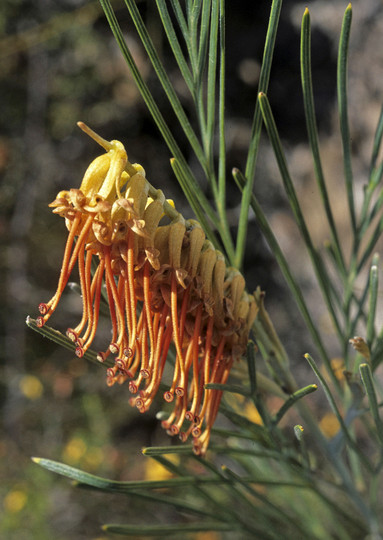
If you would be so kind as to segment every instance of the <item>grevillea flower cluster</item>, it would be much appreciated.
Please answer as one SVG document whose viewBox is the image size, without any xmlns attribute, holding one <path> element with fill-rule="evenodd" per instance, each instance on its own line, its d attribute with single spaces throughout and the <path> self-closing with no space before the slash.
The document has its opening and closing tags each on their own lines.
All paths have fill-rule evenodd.
<svg viewBox="0 0 383 540">
<path fill-rule="evenodd" d="M 107 369 L 107 385 L 127 382 L 132 396 L 129 401 L 142 413 L 148 410 L 163 381 L 171 366 L 173 378 L 163 396 L 167 403 L 174 403 L 172 412 L 162 424 L 169 434 L 179 436 L 183 442 L 192 436 L 194 451 L 198 454 L 205 454 L 222 395 L 220 390 L 204 388 L 207 383 L 226 383 L 233 362 L 242 356 L 246 348 L 249 331 L 257 312 L 254 298 L 246 292 L 244 278 L 236 269 L 226 267 L 223 255 L 214 248 L 197 221 L 184 219 L 165 198 L 163 192 L 150 186 L 140 165 L 130 163 L 123 145 L 118 141 L 106 141 L 80 122 L 80 127 L 105 149 L 106 153 L 96 158 L 87 169 L 79 189 L 62 190 L 50 205 L 55 213 L 63 217 L 69 232 L 57 289 L 50 301 L 39 305 L 38 326 L 43 326 L 55 310 L 73 269 L 77 264 L 83 303 L 82 318 L 78 325 L 67 330 L 67 335 L 76 345 L 76 353 L 80 358 L 92 344 L 97 330 L 102 293 L 106 290 L 113 336 L 107 349 L 96 356 L 103 363 L 111 354 L 115 364 Z M 171 343 L 176 351 L 174 365 L 167 359 Z"/>
</svg>

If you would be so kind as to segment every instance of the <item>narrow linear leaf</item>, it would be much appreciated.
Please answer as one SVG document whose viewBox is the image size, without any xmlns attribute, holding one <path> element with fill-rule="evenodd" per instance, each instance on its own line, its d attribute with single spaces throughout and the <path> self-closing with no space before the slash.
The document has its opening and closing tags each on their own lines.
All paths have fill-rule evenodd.
<svg viewBox="0 0 383 540">
<path fill-rule="evenodd" d="M 291 395 L 285 402 L 278 411 L 275 416 L 274 421 L 275 425 L 277 425 L 286 413 L 297 401 L 310 394 L 317 390 L 317 385 L 312 384 L 298 390 Z"/>
<path fill-rule="evenodd" d="M 169 44 L 171 47 L 181 73 L 192 95 L 193 95 L 193 82 L 189 67 L 184 56 L 173 25 L 165 0 L 156 0 L 157 6 L 161 19 L 164 28 L 168 39 Z"/>
<path fill-rule="evenodd" d="M 237 394 L 242 395 L 246 397 L 250 397 L 250 391 L 247 389 L 242 387 L 242 386 L 230 384 L 212 383 L 208 383 L 204 385 L 205 390 L 206 389 L 217 390 L 224 391 Z"/>
<path fill-rule="evenodd" d="M 290 464 L 294 461 L 298 463 L 296 454 L 294 455 L 282 454 L 277 451 L 263 449 L 255 450 L 253 448 L 241 448 L 230 446 L 226 446 L 212 445 L 211 449 L 217 454 L 237 456 L 251 456 L 259 458 L 269 459 L 288 462 Z M 268 479 L 258 479 L 257 483 L 269 486 L 279 486 L 292 485 L 290 480 L 284 481 Z M 303 484 L 298 482 L 299 483 L 293 483 L 295 487 L 305 487 Z"/>
<path fill-rule="evenodd" d="M 198 203 L 199 213 L 207 213 L 214 224 L 217 225 L 217 219 L 208 201 L 198 185 L 180 149 L 166 123 L 154 99 L 141 75 L 126 43 L 110 2 L 110 0 L 99 0 L 102 6 L 114 36 L 139 90 L 141 95 L 159 130 L 173 157 L 177 159 L 183 172 L 183 176 L 187 178 L 190 184 L 198 195 Z M 196 200 L 193 200 L 194 204 L 193 210 L 196 212 Z M 188 193 L 184 194 L 188 197 Z"/>
<path fill-rule="evenodd" d="M 207 50 L 208 52 L 209 32 L 209 25 L 211 13 L 211 0 L 204 0 L 201 4 L 201 13 L 200 20 L 199 37 L 197 59 L 197 72 L 200 76 L 204 73 L 208 57 Z"/>
<path fill-rule="evenodd" d="M 363 204 L 361 211 L 359 231 L 359 235 L 361 238 L 365 235 L 366 231 L 380 211 L 383 204 L 383 189 L 380 189 L 379 193 L 371 209 L 369 209 L 369 206 L 376 188 L 381 185 L 381 181 L 383 177 L 383 161 L 372 172 L 369 183 L 365 188 Z"/>
<path fill-rule="evenodd" d="M 324 299 L 335 328 L 339 337 L 343 342 L 343 333 L 336 313 L 334 307 L 331 295 L 332 290 L 329 284 L 331 280 L 326 270 L 322 260 L 319 256 L 314 246 L 302 212 L 292 180 L 289 172 L 279 136 L 271 109 L 267 96 L 263 93 L 260 93 L 259 100 L 263 118 L 274 152 L 278 165 L 288 200 L 308 252 Z"/>
<path fill-rule="evenodd" d="M 45 325 L 42 327 L 37 326 L 36 320 L 28 316 L 26 320 L 26 325 L 34 331 L 39 333 L 45 337 L 51 340 L 57 344 L 69 350 L 75 354 L 76 346 L 69 338 L 57 330 L 47 325 Z M 97 353 L 93 351 L 89 350 L 85 352 L 83 358 L 100 366 L 108 367 L 114 365 L 114 362 L 108 359 L 104 362 L 99 362 L 97 359 Z"/>
<path fill-rule="evenodd" d="M 362 320 L 365 324 L 367 321 L 367 316 L 365 312 L 365 306 L 369 292 L 369 288 L 370 284 L 368 279 L 360 296 L 358 299 L 355 294 L 353 298 L 357 309 L 355 313 L 352 318 L 351 322 L 349 335 L 356 335 L 356 329 L 358 325 Z"/>
<path fill-rule="evenodd" d="M 282 4 L 282 0 L 273 0 L 271 7 L 268 27 L 266 36 L 260 75 L 259 82 L 258 93 L 262 92 L 266 93 L 268 89 L 272 62 Z M 251 185 L 254 176 L 261 129 L 261 114 L 258 101 L 256 99 L 255 109 L 252 126 L 252 130 L 245 171 L 245 175 Z"/>
<path fill-rule="evenodd" d="M 376 166 L 376 162 L 380 151 L 383 135 L 383 104 L 381 110 L 376 130 L 374 140 L 372 153 L 370 167 L 370 177 L 372 173 Z"/>
<path fill-rule="evenodd" d="M 209 490 L 205 488 L 205 484 L 206 476 L 203 482 L 194 483 L 188 487 L 199 500 L 201 499 L 207 502 L 214 509 L 215 517 L 223 522 L 235 522 L 235 521 L 230 513 L 226 512 L 214 495 Z M 155 460 L 171 473 L 182 478 L 187 477 L 190 473 L 188 469 L 184 466 L 182 462 L 178 465 L 175 464 L 161 455 L 152 455 L 151 458 Z M 212 479 L 214 484 L 217 479 L 215 475 Z M 200 458 L 201 462 L 205 463 L 205 459 Z M 193 453 L 191 457 L 195 458 L 196 457 Z"/>
<path fill-rule="evenodd" d="M 373 417 L 377 431 L 378 438 L 381 445 L 383 446 L 383 424 L 379 412 L 379 408 L 376 395 L 373 378 L 370 366 L 366 363 L 360 365 L 359 369 L 363 384 L 369 401 L 371 413 Z"/>
<path fill-rule="evenodd" d="M 311 469 L 310 462 L 309 454 L 306 445 L 304 435 L 304 430 L 303 426 L 299 425 L 295 425 L 294 428 L 294 433 L 299 443 L 300 450 L 304 466 L 309 470 Z"/>
<path fill-rule="evenodd" d="M 371 202 L 377 188 L 380 184 L 383 174 L 383 162 L 381 162 L 377 168 L 372 169 L 368 183 L 364 188 L 364 195 L 362 207 L 360 211 L 358 234 L 361 239 L 364 237 L 367 230 L 377 215 L 382 205 L 382 190 L 381 190 L 371 209 L 370 206 Z"/>
<path fill-rule="evenodd" d="M 240 269 L 242 267 L 246 243 L 248 224 L 248 215 L 251 199 L 251 195 L 253 190 L 255 170 L 261 133 L 262 121 L 262 117 L 258 100 L 256 100 L 249 147 L 245 169 L 245 175 L 246 181 L 242 197 L 237 236 L 236 243 L 236 253 L 235 266 Z M 279 20 L 282 4 L 282 0 L 273 0 L 271 7 L 270 14 L 269 23 L 267 31 L 263 56 L 259 81 L 258 92 L 267 92 L 269 83 L 272 62 Z"/>
<path fill-rule="evenodd" d="M 219 21 L 219 42 L 220 46 L 219 53 L 219 102 L 218 106 L 219 124 L 218 132 L 219 136 L 219 152 L 218 175 L 218 190 L 219 194 L 218 203 L 218 210 L 220 215 L 226 215 L 226 152 L 225 129 L 225 85 L 226 63 L 226 44 L 225 21 L 225 0 L 220 0 Z"/>
<path fill-rule="evenodd" d="M 186 43 L 187 44 L 190 42 L 189 37 L 189 30 L 183 13 L 182 8 L 179 2 L 179 0 L 170 0 L 174 14 L 175 14 L 179 27 L 180 28 Z"/>
<path fill-rule="evenodd" d="M 255 345 L 253 341 L 249 340 L 247 347 L 247 351 L 246 356 L 248 371 L 250 387 L 250 392 L 251 396 L 255 396 L 257 389 L 257 376 L 255 362 Z"/>
<path fill-rule="evenodd" d="M 273 444 L 272 440 L 268 431 L 263 425 L 256 424 L 247 418 L 232 411 L 223 405 L 221 405 L 221 410 L 222 414 L 228 418 L 231 422 L 242 429 L 246 429 L 253 435 L 253 439 L 260 442 L 264 447 L 271 448 Z"/>
<path fill-rule="evenodd" d="M 201 523 L 182 524 L 178 525 L 174 524 L 170 525 L 129 525 L 107 524 L 102 526 L 102 528 L 105 532 L 129 536 L 141 537 L 144 536 L 165 536 L 177 534 L 187 534 L 193 532 L 220 531 L 234 531 L 239 529 L 235 525 L 218 522 L 199 522 Z"/>
<path fill-rule="evenodd" d="M 206 504 L 202 507 L 181 499 L 178 497 L 169 496 L 164 494 L 163 489 L 158 492 L 152 491 L 143 491 L 139 489 L 137 490 L 128 490 L 130 491 L 123 494 L 133 498 L 139 498 L 148 501 L 169 506 L 182 512 L 188 512 L 210 518 L 217 519 L 217 513 L 213 510 L 209 510 Z M 89 484 L 75 483 L 75 487 L 84 490 L 98 490 L 94 486 L 90 486 Z"/>
<path fill-rule="evenodd" d="M 201 205 L 201 200 L 199 194 L 201 190 L 194 179 L 191 182 L 189 177 L 185 173 L 184 169 L 177 159 L 173 158 L 170 161 L 171 166 L 177 179 L 187 198 L 191 207 L 193 210 L 197 218 L 200 222 L 208 238 L 218 250 L 220 247 L 218 241 L 210 225 L 206 216 L 217 226 L 219 226 L 215 215 L 209 205 L 206 207 Z"/>
<path fill-rule="evenodd" d="M 206 96 L 207 118 L 204 149 L 208 159 L 210 173 L 212 180 L 211 184 L 220 223 L 219 232 L 227 254 L 228 259 L 231 265 L 235 266 L 235 251 L 232 237 L 230 231 L 226 206 L 226 159 L 225 136 L 225 8 L 223 0 L 217 0 L 212 3 L 211 10 L 211 24 L 208 57 L 208 70 Z M 218 171 L 218 187 L 214 167 L 214 145 L 216 125 L 216 89 L 218 44 L 219 42 L 219 92 L 218 115 L 219 154 Z"/>
<path fill-rule="evenodd" d="M 274 523 L 278 523 L 278 516 L 269 512 L 268 508 L 264 508 L 260 509 L 259 505 L 255 503 L 254 499 L 252 497 L 248 497 L 242 488 L 241 482 L 237 485 L 234 485 L 232 489 L 232 496 L 237 503 L 237 507 L 243 510 L 239 513 L 238 511 L 238 518 L 242 523 L 246 525 L 247 531 L 252 534 L 252 537 L 258 538 L 260 537 L 264 540 L 277 540 L 277 536 L 273 529 L 272 529 L 266 525 L 267 521 L 273 520 Z M 228 477 L 225 466 L 221 467 L 221 475 Z M 262 522 L 266 523 L 264 526 Z"/>
<path fill-rule="evenodd" d="M 212 444 L 210 449 L 219 454 L 225 454 L 226 452 L 239 455 L 249 455 L 258 457 L 264 459 L 270 459 L 288 462 L 290 464 L 294 462 L 297 463 L 296 454 L 291 451 L 281 452 L 277 450 L 269 450 L 260 446 L 254 450 L 254 445 L 248 448 L 236 447 L 224 445 Z M 220 428 L 215 428 L 211 431 L 226 438 L 237 438 L 247 440 L 254 440 L 249 435 L 243 434 L 240 432 L 236 432 Z"/>
<path fill-rule="evenodd" d="M 345 12 L 342 25 L 338 54 L 337 77 L 337 84 L 338 102 L 341 134 L 343 150 L 343 163 L 349 209 L 352 227 L 355 235 L 357 230 L 353 188 L 353 181 L 351 157 L 351 141 L 348 117 L 347 82 L 348 52 L 352 15 L 352 8 L 350 3 Z"/>
<path fill-rule="evenodd" d="M 247 482 L 243 477 L 237 477 L 241 480 L 228 478 L 228 474 L 224 474 L 226 467 L 222 466 L 218 468 L 213 462 L 202 461 L 198 456 L 195 456 L 196 461 L 203 463 L 207 470 L 212 472 L 218 477 L 227 482 L 223 483 L 225 487 L 230 487 L 230 490 L 225 490 L 230 493 L 231 498 L 238 503 L 235 505 L 226 506 L 226 512 L 232 516 L 236 523 L 240 523 L 244 529 L 246 531 L 252 535 L 251 537 L 257 538 L 261 536 L 265 540 L 278 540 L 273 531 L 269 527 L 263 528 L 259 518 L 264 519 L 264 512 L 258 516 L 252 516 L 255 510 L 253 502 L 246 498 L 241 488 L 241 484 Z M 253 519 L 248 519 L 241 509 L 244 504 L 249 507 L 252 517 L 256 518 L 254 522 Z"/>
<path fill-rule="evenodd" d="M 128 9 L 133 22 L 136 28 L 142 43 L 147 53 L 158 78 L 178 119 L 179 123 L 185 134 L 195 154 L 206 174 L 207 174 L 206 160 L 202 149 L 176 93 L 164 68 L 160 60 L 153 43 L 149 35 L 141 17 L 135 2 L 132 0 L 125 0 Z"/>
<path fill-rule="evenodd" d="M 373 350 L 372 353 L 371 359 L 372 369 L 375 370 L 382 361 L 383 359 L 383 326 L 382 329 L 377 339 Z"/>
<path fill-rule="evenodd" d="M 132 490 L 143 489 L 154 489 L 173 488 L 190 486 L 209 485 L 231 483 L 227 479 L 215 476 L 203 476 L 199 477 L 193 476 L 173 478 L 159 481 L 115 481 L 102 478 L 85 472 L 67 465 L 51 460 L 43 458 L 33 457 L 32 460 L 37 464 L 53 472 L 75 481 L 81 484 L 85 484 L 104 491 L 123 493 L 127 493 Z M 307 484 L 296 482 L 272 480 L 255 476 L 246 476 L 241 478 L 241 482 L 245 482 L 276 487 L 292 486 L 303 488 L 307 487 Z"/>
<path fill-rule="evenodd" d="M 193 447 L 190 445 L 185 445 L 179 446 L 171 445 L 173 446 L 151 447 L 146 447 L 142 449 L 142 453 L 146 456 L 154 456 L 168 454 L 182 454 L 191 455 L 193 452 Z"/>
<path fill-rule="evenodd" d="M 43 458 L 33 457 L 32 460 L 37 464 L 53 472 L 75 481 L 81 484 L 85 484 L 104 491 L 123 493 L 138 489 L 158 489 L 176 487 L 184 487 L 199 483 L 199 479 L 193 477 L 171 478 L 166 480 L 156 481 L 115 481 L 99 477 L 85 472 L 65 464 L 48 459 Z M 216 479 L 212 478 L 213 483 L 216 483 Z M 206 478 L 201 482 L 203 483 L 207 480 Z"/>
<path fill-rule="evenodd" d="M 192 2 L 188 1 L 186 5 L 187 9 L 187 19 L 189 32 L 189 36 L 188 40 L 189 44 L 188 46 L 191 64 L 194 78 L 196 86 L 200 86 L 200 74 L 198 71 L 198 26 L 200 14 L 202 6 L 202 0 L 196 0 Z"/>
<path fill-rule="evenodd" d="M 373 258 L 373 259 L 370 271 L 369 282 L 369 306 L 367 320 L 367 334 L 366 332 L 367 343 L 371 351 L 373 341 L 375 334 L 375 320 L 378 294 L 379 278 L 378 274 L 379 254 L 376 253 Z"/>
<path fill-rule="evenodd" d="M 325 348 L 321 337 L 312 319 L 302 292 L 291 271 L 287 261 L 260 205 L 256 198 L 252 193 L 251 203 L 252 208 L 256 216 L 257 222 L 278 264 L 306 324 L 309 330 L 314 342 L 317 347 L 322 359 L 326 366 L 327 370 L 335 385 L 339 385 L 332 369 L 330 359 Z M 237 169 L 233 169 L 233 176 L 240 190 L 243 191 L 246 181 L 242 173 Z"/>
<path fill-rule="evenodd" d="M 311 37 L 310 16 L 307 7 L 302 18 L 301 37 L 301 74 L 304 105 L 306 123 L 311 151 L 313 158 L 315 175 L 330 229 L 338 266 L 343 275 L 346 272 L 344 260 L 330 203 L 324 177 L 319 148 L 318 138 L 312 81 L 311 58 Z"/>
<path fill-rule="evenodd" d="M 256 490 L 251 485 L 242 482 L 241 484 L 244 490 L 248 492 L 251 496 L 257 499 L 263 503 L 271 512 L 273 516 L 273 522 L 281 521 L 282 526 L 288 524 L 293 527 L 298 534 L 306 537 L 308 533 L 301 525 L 298 519 L 294 519 L 286 512 L 281 508 L 271 502 L 268 497 Z M 230 478 L 234 479 L 241 480 L 239 476 L 228 468 L 224 467 L 223 469 L 226 475 Z M 314 537 L 311 538 L 314 540 Z M 309 485 L 306 487 L 310 487 Z"/>
<path fill-rule="evenodd" d="M 169 472 L 177 477 L 185 478 L 190 476 L 190 472 L 181 460 L 179 464 L 174 463 L 162 454 L 157 453 L 150 456 L 150 457 L 165 468 Z"/>
<path fill-rule="evenodd" d="M 374 229 L 367 244 L 361 257 L 356 270 L 358 275 L 368 261 L 371 255 L 376 247 L 376 245 L 381 236 L 383 232 L 383 214 L 379 220 Z M 383 203 L 383 196 L 382 201 Z"/>
<path fill-rule="evenodd" d="M 213 1 L 211 8 L 209 45 L 208 54 L 207 83 L 207 104 L 206 102 L 207 117 L 205 147 L 205 153 L 207 156 L 210 170 L 213 171 L 214 163 L 213 146 L 214 142 L 215 126 L 216 98 L 217 57 L 218 44 L 219 13 L 219 1 Z"/>
<path fill-rule="evenodd" d="M 339 411 L 334 398 L 326 381 L 312 357 L 308 354 L 305 354 L 304 356 L 308 362 L 315 374 L 319 380 L 324 391 L 327 399 L 330 405 L 332 410 L 336 417 L 340 425 L 343 434 L 350 448 L 356 453 L 360 460 L 367 469 L 371 472 L 374 470 L 370 462 L 367 458 L 354 440 L 351 436 L 342 416 Z"/>
</svg>

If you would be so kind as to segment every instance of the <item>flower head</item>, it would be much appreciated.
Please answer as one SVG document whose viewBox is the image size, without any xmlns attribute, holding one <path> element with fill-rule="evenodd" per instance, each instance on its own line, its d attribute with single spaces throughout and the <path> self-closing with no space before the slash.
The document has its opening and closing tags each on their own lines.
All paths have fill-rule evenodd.
<svg viewBox="0 0 383 540">
<path fill-rule="evenodd" d="M 205 454 L 221 398 L 222 391 L 204 388 L 207 383 L 226 383 L 232 365 L 245 351 L 250 328 L 258 311 L 253 297 L 246 293 L 244 278 L 237 270 L 226 267 L 223 255 L 214 248 L 197 221 L 184 219 L 165 199 L 164 193 L 150 186 L 140 165 L 130 163 L 123 145 L 118 141 L 106 141 L 80 122 L 80 127 L 105 149 L 106 153 L 96 158 L 87 169 L 80 188 L 61 192 L 50 205 L 54 212 L 64 217 L 69 232 L 57 290 L 49 302 L 40 304 L 38 326 L 43 326 L 55 310 L 74 267 L 78 267 L 83 303 L 83 315 L 78 325 L 67 330 L 67 335 L 76 345 L 76 353 L 80 358 L 93 342 L 98 325 L 102 288 L 106 289 L 113 336 L 106 350 L 98 354 L 98 359 L 103 363 L 109 355 L 114 355 L 114 365 L 107 369 L 107 385 L 126 382 L 132 395 L 130 403 L 143 413 L 149 409 L 162 381 L 170 347 L 174 344 L 175 356 L 172 381 L 163 396 L 166 402 L 173 404 L 173 410 L 162 424 L 169 434 L 178 436 L 185 442 L 191 435 L 196 453 Z"/>
</svg>

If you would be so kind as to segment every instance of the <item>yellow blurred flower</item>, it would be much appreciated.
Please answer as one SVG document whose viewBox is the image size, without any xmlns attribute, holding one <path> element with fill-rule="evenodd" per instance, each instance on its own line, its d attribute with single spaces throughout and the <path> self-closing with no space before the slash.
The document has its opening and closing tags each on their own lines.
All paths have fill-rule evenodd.
<svg viewBox="0 0 383 540">
<path fill-rule="evenodd" d="M 39 379 L 35 376 L 31 375 L 27 375 L 22 377 L 19 383 L 19 387 L 21 391 L 24 396 L 31 400 L 37 400 L 42 396 L 43 392 L 43 386 Z"/>
<path fill-rule="evenodd" d="M 221 535 L 217 532 L 211 531 L 207 531 L 209 532 L 202 532 L 196 533 L 195 537 L 193 538 L 196 540 L 219 540 L 221 539 Z"/>
<path fill-rule="evenodd" d="M 340 427 L 339 422 L 334 413 L 329 412 L 324 415 L 319 424 L 321 430 L 326 437 L 331 438 L 336 435 L 339 430 Z"/>
<path fill-rule="evenodd" d="M 344 374 L 345 366 L 344 359 L 340 357 L 336 357 L 331 360 L 331 366 L 335 376 L 340 381 L 344 380 Z"/>
<path fill-rule="evenodd" d="M 156 481 L 165 480 L 173 477 L 172 473 L 162 465 L 154 459 L 147 459 L 145 466 L 145 480 Z M 172 464 L 178 465 L 180 460 L 179 456 L 175 454 L 171 454 L 166 457 Z"/>
<path fill-rule="evenodd" d="M 63 458 L 68 462 L 74 464 L 78 462 L 84 456 L 87 451 L 87 446 L 83 439 L 79 437 L 74 437 L 68 442 L 63 451 Z"/>
<path fill-rule="evenodd" d="M 91 447 L 86 451 L 85 460 L 85 465 L 90 468 L 92 469 L 96 469 L 100 466 L 104 459 L 104 453 L 102 449 L 98 447 Z"/>
<path fill-rule="evenodd" d="M 249 401 L 248 401 L 245 406 L 244 411 L 245 415 L 248 419 L 254 423 L 259 425 L 263 425 L 263 422 L 259 413 L 257 409 L 253 403 Z"/>
<path fill-rule="evenodd" d="M 21 511 L 24 507 L 27 501 L 27 495 L 24 490 L 18 489 L 14 489 L 7 494 L 4 500 L 4 506 L 5 510 L 11 513 L 17 513 Z"/>
<path fill-rule="evenodd" d="M 263 422 L 257 409 L 252 401 L 241 395 L 228 394 L 226 399 L 230 405 L 237 413 L 245 416 L 251 421 L 259 425 L 263 425 Z"/>
</svg>

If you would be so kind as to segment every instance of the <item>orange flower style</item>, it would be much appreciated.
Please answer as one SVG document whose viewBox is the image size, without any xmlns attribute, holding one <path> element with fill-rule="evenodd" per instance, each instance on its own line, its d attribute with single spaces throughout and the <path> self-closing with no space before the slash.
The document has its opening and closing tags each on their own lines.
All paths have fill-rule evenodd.
<svg viewBox="0 0 383 540">
<path fill-rule="evenodd" d="M 50 205 L 55 213 L 65 218 L 68 234 L 57 291 L 48 303 L 39 304 L 38 326 L 43 326 L 55 310 L 74 267 L 78 267 L 83 304 L 82 318 L 78 325 L 67 330 L 67 335 L 76 345 L 76 353 L 80 358 L 92 344 L 97 330 L 102 291 L 106 290 L 113 336 L 106 351 L 98 353 L 99 362 L 104 362 L 109 355 L 114 356 L 114 366 L 107 369 L 107 385 L 128 381 L 129 389 L 133 396 L 130 401 L 141 413 L 148 410 L 164 378 L 165 366 L 171 365 L 167 359 L 170 345 L 175 345 L 175 360 L 172 366 L 173 378 L 163 397 L 168 403 L 173 402 L 173 410 L 162 425 L 170 435 L 178 435 L 183 442 L 191 435 L 195 454 L 205 454 L 223 391 L 204 388 L 207 383 L 226 383 L 233 362 L 245 353 L 249 331 L 258 311 L 253 296 L 246 293 L 244 278 L 236 269 L 226 267 L 223 255 L 214 248 L 197 221 L 184 219 L 165 198 L 161 190 L 154 189 L 145 178 L 145 170 L 139 165 L 130 163 L 122 143 L 104 140 L 82 123 L 80 127 L 105 149 L 106 153 L 96 158 L 86 171 L 80 188 L 60 192 Z"/>
</svg>

